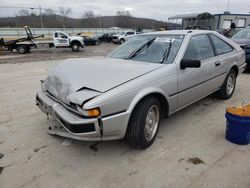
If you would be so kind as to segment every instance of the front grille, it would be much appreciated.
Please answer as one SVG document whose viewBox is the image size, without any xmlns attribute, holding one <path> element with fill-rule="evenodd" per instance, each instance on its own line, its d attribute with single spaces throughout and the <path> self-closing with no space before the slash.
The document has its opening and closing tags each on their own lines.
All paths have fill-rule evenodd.
<svg viewBox="0 0 250 188">
<path fill-rule="evenodd" d="M 95 131 L 95 127 L 94 123 L 82 124 L 71 124 L 67 122 L 60 117 L 56 114 L 56 115 L 59 120 L 67 129 L 73 133 L 82 133 L 93 132 Z"/>
<path fill-rule="evenodd" d="M 118 37 L 114 36 L 113 39 L 118 39 Z"/>
</svg>

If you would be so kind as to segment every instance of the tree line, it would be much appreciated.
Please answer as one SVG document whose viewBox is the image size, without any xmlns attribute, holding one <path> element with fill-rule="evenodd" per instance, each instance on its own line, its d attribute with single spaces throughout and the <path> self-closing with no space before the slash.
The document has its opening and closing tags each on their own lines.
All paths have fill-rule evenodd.
<svg viewBox="0 0 250 188">
<path fill-rule="evenodd" d="M 142 18 L 133 17 L 129 11 L 117 11 L 114 16 L 106 16 L 96 15 L 93 10 L 85 11 L 81 16 L 81 18 L 72 18 L 72 9 L 68 8 L 59 7 L 59 11 L 55 11 L 51 9 L 47 9 L 41 15 L 25 9 L 18 11 L 14 17 L 0 17 L 0 27 L 22 27 L 27 25 L 31 27 L 38 28 L 42 27 L 49 28 L 64 28 L 62 27 L 71 28 L 107 28 L 111 27 L 132 28 L 157 29 L 163 27 L 172 27 L 173 24 L 165 22 L 152 19 Z"/>
</svg>

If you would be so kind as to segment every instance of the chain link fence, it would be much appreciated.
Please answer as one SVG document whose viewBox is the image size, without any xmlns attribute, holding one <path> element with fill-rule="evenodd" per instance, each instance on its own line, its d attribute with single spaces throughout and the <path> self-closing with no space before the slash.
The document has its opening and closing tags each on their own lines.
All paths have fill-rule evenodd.
<svg viewBox="0 0 250 188">
<path fill-rule="evenodd" d="M 44 35 L 45 37 L 43 38 L 48 39 L 52 38 L 53 32 L 56 31 L 62 31 L 69 34 L 75 35 L 78 33 L 84 32 L 88 32 L 93 33 L 94 36 L 99 36 L 104 33 L 112 33 L 116 34 L 122 32 L 128 31 L 134 29 L 124 28 L 30 28 L 34 36 L 39 35 Z M 0 38 L 9 39 L 13 39 L 22 37 L 26 37 L 25 29 L 23 28 L 0 28 Z M 154 30 L 148 29 L 144 29 L 143 32 L 150 32 Z"/>
</svg>

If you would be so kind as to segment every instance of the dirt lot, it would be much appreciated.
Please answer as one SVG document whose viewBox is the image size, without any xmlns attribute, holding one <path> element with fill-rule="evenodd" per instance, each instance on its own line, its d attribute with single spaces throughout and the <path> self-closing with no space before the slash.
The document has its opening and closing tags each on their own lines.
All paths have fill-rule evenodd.
<svg viewBox="0 0 250 188">
<path fill-rule="evenodd" d="M 39 45 L 37 49 L 31 49 L 31 53 L 27 54 L 22 54 L 24 55 L 18 54 L 15 50 L 13 53 L 9 52 L 5 52 L 5 53 L 1 52 L 0 55 L 0 64 L 3 63 L 16 63 L 33 62 L 37 61 L 54 60 L 59 60 L 67 58 L 85 57 L 96 56 L 96 55 L 101 56 L 105 56 L 115 48 L 119 46 L 112 43 L 103 43 L 97 46 L 87 46 L 83 48 L 80 49 L 80 52 L 72 52 L 71 48 L 49 48 L 45 46 L 40 46 Z"/>
<path fill-rule="evenodd" d="M 61 62 L 57 60 L 37 61 L 41 60 L 80 56 L 84 57 L 98 54 L 106 55 L 115 45 L 103 45 L 96 47 L 90 47 L 79 53 L 73 53 L 67 48 L 63 53 L 56 48 L 53 52 L 45 53 L 41 50 L 34 51 L 30 54 L 21 57 L 14 54 L 7 58 L 0 58 L 0 61 L 5 63 L 0 64 L 0 84 L 1 88 L 0 97 L 0 153 L 5 155 L 0 160 L 0 188 L 14 188 L 18 187 L 33 188 L 49 188 L 59 187 L 63 188 L 102 187 L 187 187 L 236 188 L 250 188 L 250 146 L 240 146 L 229 143 L 224 139 L 225 131 L 225 120 L 224 115 L 226 106 L 239 105 L 245 99 L 250 100 L 250 94 L 249 73 L 245 73 L 239 76 L 236 90 L 234 96 L 229 100 L 223 101 L 210 96 L 175 114 L 168 119 L 163 120 L 155 143 L 148 149 L 144 151 L 135 150 L 126 145 L 124 141 L 112 141 L 99 143 L 93 142 L 73 141 L 70 145 L 66 145 L 69 140 L 46 134 L 47 126 L 57 122 L 48 119 L 36 106 L 34 101 L 35 95 L 40 86 L 40 80 L 45 78 L 48 68 Z M 29 61 L 27 64 L 19 62 Z"/>
</svg>

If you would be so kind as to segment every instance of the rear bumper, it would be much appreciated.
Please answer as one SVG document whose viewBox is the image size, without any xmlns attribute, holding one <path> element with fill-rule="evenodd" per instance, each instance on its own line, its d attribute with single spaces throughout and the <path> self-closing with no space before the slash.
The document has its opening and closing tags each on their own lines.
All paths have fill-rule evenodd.
<svg viewBox="0 0 250 188">
<path fill-rule="evenodd" d="M 50 125 L 48 128 L 48 133 L 51 134 L 75 139 L 80 140 L 92 141 L 109 140 L 122 139 L 125 135 L 129 115 L 125 112 L 103 118 L 85 118 L 75 113 L 68 110 L 64 106 L 57 102 L 52 99 L 47 92 L 39 91 L 36 97 L 36 103 L 39 108 L 46 114 L 52 116 L 59 124 Z"/>
<path fill-rule="evenodd" d="M 245 72 L 243 71 L 246 69 L 247 65 L 245 62 L 243 65 L 239 66 L 239 73 Z"/>
</svg>

